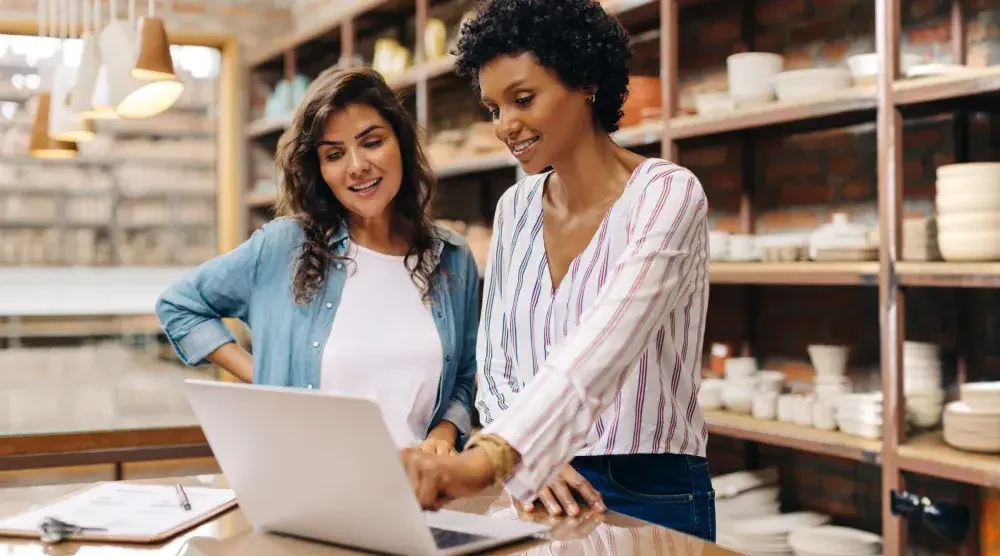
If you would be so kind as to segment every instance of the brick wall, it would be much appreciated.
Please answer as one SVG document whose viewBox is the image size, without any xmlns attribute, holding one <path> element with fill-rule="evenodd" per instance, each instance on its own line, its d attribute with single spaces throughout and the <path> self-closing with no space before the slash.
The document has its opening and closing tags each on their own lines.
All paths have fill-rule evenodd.
<svg viewBox="0 0 1000 556">
<path fill-rule="evenodd" d="M 291 16 L 289 10 L 283 7 L 284 3 L 271 0 L 161 0 L 156 3 L 156 14 L 165 19 L 168 31 L 178 30 L 207 32 L 230 33 L 238 36 L 247 44 L 259 46 L 260 42 L 277 37 L 291 29 Z M 11 20 L 35 20 L 37 15 L 37 0 L 4 0 L 0 5 L 0 18 Z M 128 1 L 118 0 L 117 5 L 120 19 L 127 17 Z M 140 15 L 145 13 L 147 2 L 137 1 L 136 13 Z M 104 5 L 104 21 L 108 21 L 110 0 L 102 0 Z"/>
</svg>

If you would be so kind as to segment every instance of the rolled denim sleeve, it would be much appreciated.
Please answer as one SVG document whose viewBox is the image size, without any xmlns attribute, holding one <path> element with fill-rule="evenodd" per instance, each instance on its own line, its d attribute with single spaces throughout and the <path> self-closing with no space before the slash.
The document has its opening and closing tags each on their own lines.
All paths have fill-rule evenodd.
<svg viewBox="0 0 1000 556">
<path fill-rule="evenodd" d="M 246 322 L 260 257 L 274 231 L 269 224 L 256 232 L 246 241 L 231 251 L 216 257 L 198 266 L 193 272 L 170 285 L 157 300 L 155 311 L 168 340 L 182 361 L 189 366 L 197 366 L 206 363 L 205 358 L 224 344 L 235 341 L 235 337 L 221 319 L 236 318 Z"/>
<path fill-rule="evenodd" d="M 463 269 L 462 282 L 464 289 L 464 314 L 462 320 L 464 325 L 459 342 L 461 349 L 455 384 L 450 404 L 443 418 L 453 423 L 459 431 L 456 448 L 461 449 L 470 436 L 472 424 L 472 410 L 476 394 L 476 373 L 477 369 L 476 348 L 478 332 L 479 304 L 479 274 L 477 265 L 467 246 L 463 246 L 460 252 L 464 263 L 459 267 Z"/>
</svg>

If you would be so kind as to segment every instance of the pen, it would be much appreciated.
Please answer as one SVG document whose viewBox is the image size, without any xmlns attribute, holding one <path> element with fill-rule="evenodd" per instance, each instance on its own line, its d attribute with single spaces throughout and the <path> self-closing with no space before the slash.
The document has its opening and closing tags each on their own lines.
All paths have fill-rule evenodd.
<svg viewBox="0 0 1000 556">
<path fill-rule="evenodd" d="M 180 484 L 176 484 L 175 488 L 180 506 L 186 511 L 191 511 L 191 506 L 187 496 L 183 488 Z"/>
</svg>

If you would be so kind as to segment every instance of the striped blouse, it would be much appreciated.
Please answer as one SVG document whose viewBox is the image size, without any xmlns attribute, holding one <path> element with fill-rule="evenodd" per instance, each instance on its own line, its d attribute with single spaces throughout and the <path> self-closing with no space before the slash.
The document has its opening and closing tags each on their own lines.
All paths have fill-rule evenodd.
<svg viewBox="0 0 1000 556">
<path fill-rule="evenodd" d="M 588 246 L 572 263 L 559 287 L 553 291 L 542 234 L 542 187 L 547 174 L 526 177 L 503 194 L 496 209 L 490 254 L 484 276 L 486 281 L 477 350 L 479 372 L 477 402 L 485 432 L 500 435 L 521 453 L 522 462 L 506 486 L 509 493 L 525 501 L 533 498 L 574 455 L 657 453 L 705 454 L 707 427 L 697 403 L 708 292 L 707 202 L 701 184 L 689 170 L 662 159 L 647 159 L 635 169 L 621 197 L 612 205 Z"/>
</svg>

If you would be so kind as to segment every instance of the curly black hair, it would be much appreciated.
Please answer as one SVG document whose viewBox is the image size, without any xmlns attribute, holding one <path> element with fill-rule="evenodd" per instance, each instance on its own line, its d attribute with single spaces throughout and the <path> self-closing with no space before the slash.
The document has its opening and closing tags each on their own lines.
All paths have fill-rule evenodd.
<svg viewBox="0 0 1000 556">
<path fill-rule="evenodd" d="M 595 0 L 484 0 L 476 14 L 463 25 L 456 52 L 456 73 L 470 79 L 478 89 L 478 73 L 481 67 L 498 56 L 530 53 L 543 65 L 553 70 L 569 88 L 596 87 L 594 114 L 601 127 L 610 134 L 618 129 L 628 88 L 628 68 L 632 53 L 627 32 L 616 18 L 610 15 Z"/>
<path fill-rule="evenodd" d="M 338 258 L 331 252 L 331 243 L 339 227 L 346 224 L 347 212 L 334 195 L 322 176 L 319 165 L 318 144 L 323 135 L 328 118 L 335 112 L 355 103 L 371 106 L 388 122 L 397 138 L 402 158 L 402 184 L 393 202 L 395 229 L 409 235 L 409 247 L 406 259 L 411 278 L 421 290 L 425 300 L 431 299 L 435 269 L 431 260 L 434 230 L 429 208 L 435 186 L 435 179 L 418 139 L 417 126 L 395 94 L 379 73 L 367 68 L 333 68 L 322 72 L 311 85 L 296 112 L 291 125 L 279 139 L 276 164 L 280 179 L 276 213 L 297 220 L 303 228 L 304 239 L 295 269 L 292 288 L 296 303 L 306 304 L 321 290 L 329 263 Z"/>
</svg>

